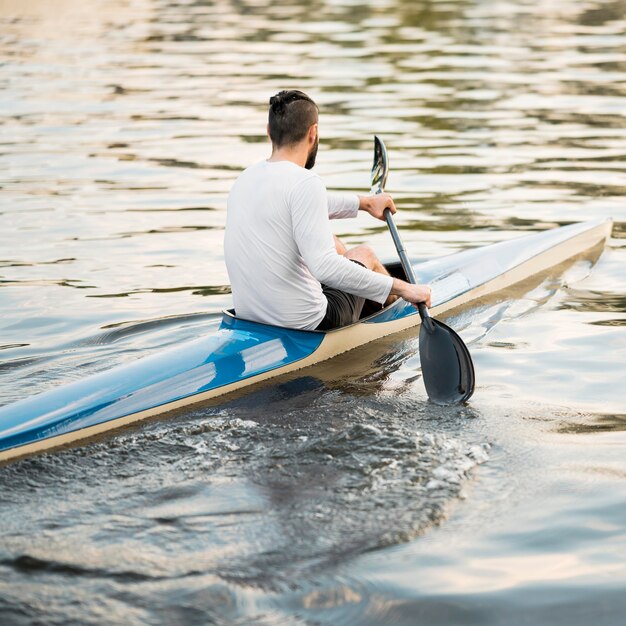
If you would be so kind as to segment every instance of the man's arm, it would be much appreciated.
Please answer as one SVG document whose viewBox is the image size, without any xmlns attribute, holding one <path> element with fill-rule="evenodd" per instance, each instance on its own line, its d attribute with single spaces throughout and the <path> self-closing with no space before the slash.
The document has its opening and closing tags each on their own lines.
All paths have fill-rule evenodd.
<svg viewBox="0 0 626 626">
<path fill-rule="evenodd" d="M 298 250 L 310 272 L 320 283 L 382 303 L 386 301 L 393 283 L 393 277 L 374 272 L 350 261 L 345 257 L 337 253 L 327 213 L 328 204 L 326 191 L 319 177 L 313 176 L 294 186 L 290 195 L 293 233 Z"/>
<path fill-rule="evenodd" d="M 392 214 L 396 214 L 396 207 L 392 198 L 389 194 L 383 193 L 366 196 L 362 196 L 354 194 L 332 194 L 328 193 L 328 214 L 330 219 L 338 219 L 353 218 L 357 216 L 359 210 L 365 211 L 374 217 L 384 221 L 384 217 L 383 213 L 385 208 L 389 208 Z"/>
<path fill-rule="evenodd" d="M 356 194 L 348 193 L 343 193 L 339 194 L 335 193 L 327 193 L 328 211 L 328 215 L 330 219 L 347 219 L 356 217 L 360 206 L 360 199 Z"/>
<path fill-rule="evenodd" d="M 362 196 L 354 194 L 328 194 L 328 200 L 329 218 L 334 219 L 356 217 L 358 210 L 364 210 L 374 217 L 384 221 L 384 210 L 388 207 L 393 215 L 397 210 L 390 195 L 386 193 L 374 194 L 376 195 Z M 390 294 L 399 296 L 405 300 L 415 305 L 419 302 L 425 302 L 430 309 L 431 303 L 431 290 L 429 286 L 421 284 L 416 285 L 394 278 Z M 345 248 L 335 236 L 335 245 L 339 254 L 345 254 Z M 339 251 L 338 244 L 343 247 L 343 251 Z"/>
</svg>

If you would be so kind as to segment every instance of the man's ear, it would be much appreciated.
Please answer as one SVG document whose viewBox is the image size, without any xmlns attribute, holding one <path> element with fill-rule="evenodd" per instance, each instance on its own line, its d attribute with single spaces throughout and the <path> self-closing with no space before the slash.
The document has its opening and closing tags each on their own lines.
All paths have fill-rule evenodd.
<svg viewBox="0 0 626 626">
<path fill-rule="evenodd" d="M 266 126 L 266 133 L 267 137 L 271 140 L 269 128 L 269 122 Z"/>
<path fill-rule="evenodd" d="M 318 124 L 316 123 L 310 126 L 308 136 L 310 142 L 314 143 L 318 132 Z"/>
</svg>

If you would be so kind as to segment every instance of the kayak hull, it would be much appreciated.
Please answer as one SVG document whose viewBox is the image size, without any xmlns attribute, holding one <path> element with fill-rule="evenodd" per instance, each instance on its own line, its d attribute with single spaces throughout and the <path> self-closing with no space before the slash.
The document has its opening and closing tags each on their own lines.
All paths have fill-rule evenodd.
<svg viewBox="0 0 626 626">
<path fill-rule="evenodd" d="M 84 439 L 148 418 L 229 393 L 270 378 L 315 364 L 377 339 L 419 325 L 420 318 L 415 308 L 401 299 L 385 309 L 351 326 L 326 332 L 293 330 L 238 319 L 226 311 L 219 329 L 211 335 L 183 343 L 177 347 L 0 408 L 0 462 Z M 555 266 L 600 244 L 611 234 L 611 220 L 596 220 L 551 230 L 421 263 L 414 267 L 420 281 L 430 283 L 433 289 L 433 316 L 496 292 Z"/>
</svg>

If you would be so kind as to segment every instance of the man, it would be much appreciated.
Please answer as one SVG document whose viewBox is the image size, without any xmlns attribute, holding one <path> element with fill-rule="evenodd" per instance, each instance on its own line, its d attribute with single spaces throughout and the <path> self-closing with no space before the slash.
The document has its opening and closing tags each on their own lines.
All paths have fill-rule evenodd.
<svg viewBox="0 0 626 626">
<path fill-rule="evenodd" d="M 329 219 L 356 217 L 359 208 L 382 220 L 385 207 L 395 213 L 396 207 L 388 193 L 371 196 L 328 195 L 321 179 L 312 171 L 319 143 L 317 105 L 300 90 L 282 91 L 271 98 L 267 130 L 272 146 L 271 157 L 246 169 L 235 182 L 228 198 L 225 243 L 225 259 L 231 284 L 236 315 L 245 319 L 297 329 L 326 330 L 358 321 L 366 298 L 384 305 L 399 296 L 414 304 L 423 301 L 430 307 L 430 287 L 423 285 L 414 285 L 390 276 L 369 246 L 361 246 L 348 250 L 332 235 Z"/>
</svg>

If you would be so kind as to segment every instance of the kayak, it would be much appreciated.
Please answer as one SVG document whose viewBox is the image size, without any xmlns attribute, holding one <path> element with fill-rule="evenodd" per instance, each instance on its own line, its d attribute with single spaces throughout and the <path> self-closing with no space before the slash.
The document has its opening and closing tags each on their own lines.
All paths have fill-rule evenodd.
<svg viewBox="0 0 626 626">
<path fill-rule="evenodd" d="M 380 338 L 420 324 L 420 318 L 414 306 L 401 299 L 350 326 L 328 331 L 302 331 L 258 323 L 238 318 L 233 311 L 225 311 L 219 329 L 204 337 L 185 342 L 174 348 L 10 404 L 0 408 L 0 462 L 88 438 L 148 418 L 232 392 L 265 380 L 315 364 Z M 569 225 L 415 264 L 413 268 L 420 281 L 432 286 L 432 314 L 437 315 L 525 280 L 602 244 L 610 234 L 613 221 L 606 219 Z M 400 263 L 387 265 L 393 276 L 405 277 Z"/>
</svg>

